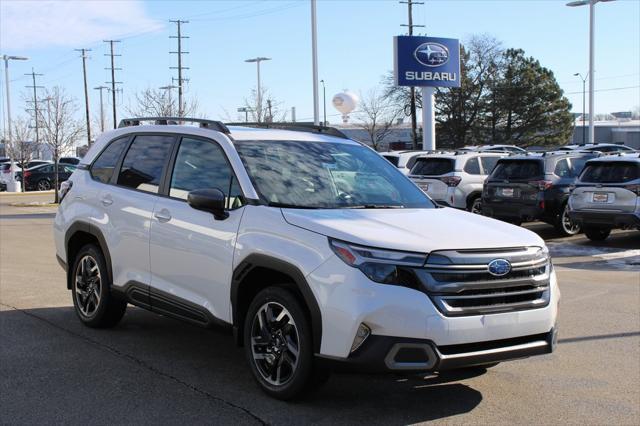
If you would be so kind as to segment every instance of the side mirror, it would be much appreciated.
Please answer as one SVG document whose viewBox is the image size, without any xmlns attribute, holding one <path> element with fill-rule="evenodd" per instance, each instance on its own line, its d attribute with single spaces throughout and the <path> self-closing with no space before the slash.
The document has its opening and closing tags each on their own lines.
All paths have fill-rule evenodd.
<svg viewBox="0 0 640 426">
<path fill-rule="evenodd" d="M 205 189 L 198 189 L 188 192 L 187 201 L 192 208 L 212 213 L 216 220 L 224 220 L 229 216 L 225 209 L 225 196 L 223 192 L 216 188 L 209 188 Z"/>
</svg>

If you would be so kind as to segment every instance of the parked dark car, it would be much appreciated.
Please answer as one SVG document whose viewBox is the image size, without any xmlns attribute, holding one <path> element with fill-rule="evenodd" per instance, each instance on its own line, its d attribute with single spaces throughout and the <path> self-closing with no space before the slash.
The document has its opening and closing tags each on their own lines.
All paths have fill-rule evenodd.
<svg viewBox="0 0 640 426">
<path fill-rule="evenodd" d="M 48 164 L 52 164 L 52 161 L 46 160 L 30 160 L 24 165 L 23 169 L 28 169 L 41 165 Z"/>
<path fill-rule="evenodd" d="M 65 164 L 78 165 L 81 160 L 80 158 L 76 157 L 62 157 L 58 159 L 59 164 Z"/>
<path fill-rule="evenodd" d="M 517 155 L 500 159 L 490 176 L 486 180 L 483 189 L 482 210 L 485 215 L 517 224 L 527 221 L 541 220 L 554 226 L 562 235 L 574 235 L 580 232 L 580 226 L 569 218 L 567 202 L 573 185 L 583 168 L 587 160 L 597 157 L 600 153 L 585 153 L 566 151 L 539 154 Z"/>
<path fill-rule="evenodd" d="M 51 164 L 44 164 L 18 173 L 16 179 L 21 181 L 22 177 L 21 174 L 24 173 L 25 181 L 25 191 L 31 191 L 35 190 L 42 191 L 53 189 L 55 185 L 55 165 Z M 71 175 L 76 168 L 74 165 L 64 164 L 58 164 L 58 175 L 59 183 L 66 181 Z"/>
</svg>

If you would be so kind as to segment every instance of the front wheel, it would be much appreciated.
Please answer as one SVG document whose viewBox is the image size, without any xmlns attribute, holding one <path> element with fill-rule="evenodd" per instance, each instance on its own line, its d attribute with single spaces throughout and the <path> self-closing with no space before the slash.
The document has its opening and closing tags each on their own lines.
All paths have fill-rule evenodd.
<svg viewBox="0 0 640 426">
<path fill-rule="evenodd" d="M 41 179 L 37 184 L 37 189 L 40 191 L 47 191 L 51 189 L 51 183 L 46 179 Z"/>
<path fill-rule="evenodd" d="M 482 214 L 482 200 L 480 196 L 473 198 L 473 200 L 469 203 L 469 207 L 468 209 L 471 213 L 478 214 Z"/>
<path fill-rule="evenodd" d="M 585 228 L 585 234 L 590 240 L 595 241 L 602 241 L 606 239 L 610 234 L 611 233 L 611 229 L 607 228 Z"/>
<path fill-rule="evenodd" d="M 283 400 L 290 400 L 302 394 L 314 381 L 313 354 L 311 328 L 300 303 L 290 291 L 277 287 L 269 287 L 258 294 L 251 303 L 244 323 L 244 340 L 245 354 L 254 377 L 263 391 L 273 397 Z"/>
<path fill-rule="evenodd" d="M 555 227 L 558 232 L 564 236 L 572 236 L 578 234 L 581 230 L 581 226 L 577 223 L 572 220 L 569 216 L 569 208 L 568 204 L 565 204 L 556 222 Z"/>
</svg>

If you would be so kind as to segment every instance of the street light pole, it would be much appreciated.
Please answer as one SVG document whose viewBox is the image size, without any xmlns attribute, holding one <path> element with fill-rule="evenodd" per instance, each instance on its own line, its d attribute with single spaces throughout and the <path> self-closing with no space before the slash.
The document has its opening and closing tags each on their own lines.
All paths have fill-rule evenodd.
<svg viewBox="0 0 640 426">
<path fill-rule="evenodd" d="M 326 109 L 326 91 L 325 82 L 324 80 L 320 80 L 320 83 L 322 83 L 323 89 L 323 126 L 326 126 L 327 124 Z"/>
<path fill-rule="evenodd" d="M 311 0 L 311 19 L 312 41 L 312 65 L 313 97 L 314 125 L 319 125 L 319 111 L 318 88 L 318 69 L 317 46 L 317 27 L 316 4 L 316 0 Z"/>
<path fill-rule="evenodd" d="M 172 85 L 169 85 L 165 86 L 159 87 L 160 90 L 163 90 L 168 91 L 169 113 L 168 111 L 167 116 L 172 116 L 173 114 L 173 109 L 172 111 L 173 106 L 172 101 L 172 97 L 171 90 L 174 89 L 178 88 L 179 90 L 179 86 Z M 184 113 L 184 111 L 180 111 L 180 108 L 178 108 L 178 117 L 183 117 L 179 114 Z"/>
<path fill-rule="evenodd" d="M 257 67 L 257 106 L 256 110 L 257 116 L 257 120 L 259 123 L 262 119 L 261 113 L 262 111 L 262 103 L 261 105 L 262 99 L 261 89 L 260 66 L 260 62 L 265 61 L 271 60 L 271 58 L 265 57 L 255 57 L 257 58 L 246 59 L 245 62 L 250 63 L 256 63 Z"/>
<path fill-rule="evenodd" d="M 590 17 L 589 24 L 589 69 L 588 73 L 589 87 L 589 143 L 595 143 L 594 134 L 595 134 L 594 121 L 594 61 L 595 19 L 595 4 L 599 2 L 604 2 L 615 1 L 613 0 L 580 0 L 578 1 L 574 1 L 567 3 L 567 6 L 572 7 L 577 7 L 587 5 L 589 5 L 589 13 Z"/>
<path fill-rule="evenodd" d="M 11 177 L 7 185 L 7 191 L 16 190 L 15 181 L 13 178 L 13 161 L 14 161 L 12 149 L 12 129 L 11 114 L 10 93 L 9 72 L 9 68 L 8 66 L 9 60 L 28 60 L 28 57 L 14 56 L 3 55 L 2 58 L 5 63 L 5 76 L 6 90 L 7 112 L 7 123 L 8 129 L 6 147 L 9 148 L 10 167 L 10 173 Z"/>
<path fill-rule="evenodd" d="M 585 104 L 586 82 L 586 77 L 584 77 L 579 73 L 575 73 L 574 76 L 579 76 L 579 77 L 582 81 L 582 85 L 583 89 L 582 94 L 582 139 L 583 146 L 585 143 L 586 138 L 585 119 Z"/>
</svg>

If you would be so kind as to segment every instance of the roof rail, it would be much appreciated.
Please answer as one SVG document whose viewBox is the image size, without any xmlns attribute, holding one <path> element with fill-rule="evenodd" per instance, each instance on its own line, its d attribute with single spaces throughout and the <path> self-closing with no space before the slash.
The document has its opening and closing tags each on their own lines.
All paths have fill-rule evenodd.
<svg viewBox="0 0 640 426">
<path fill-rule="evenodd" d="M 225 125 L 269 129 L 276 129 L 296 131 L 323 134 L 345 139 L 350 139 L 341 131 L 333 127 L 324 126 L 307 123 L 295 122 L 273 122 L 269 123 L 259 122 L 232 122 Z"/>
<path fill-rule="evenodd" d="M 121 120 L 118 126 L 120 128 L 139 125 L 144 121 L 151 121 L 158 125 L 178 125 L 184 122 L 193 123 L 198 123 L 200 128 L 205 128 L 221 132 L 227 134 L 231 133 L 225 124 L 219 121 L 205 119 L 182 117 L 137 117 L 135 118 L 127 118 Z"/>
</svg>

